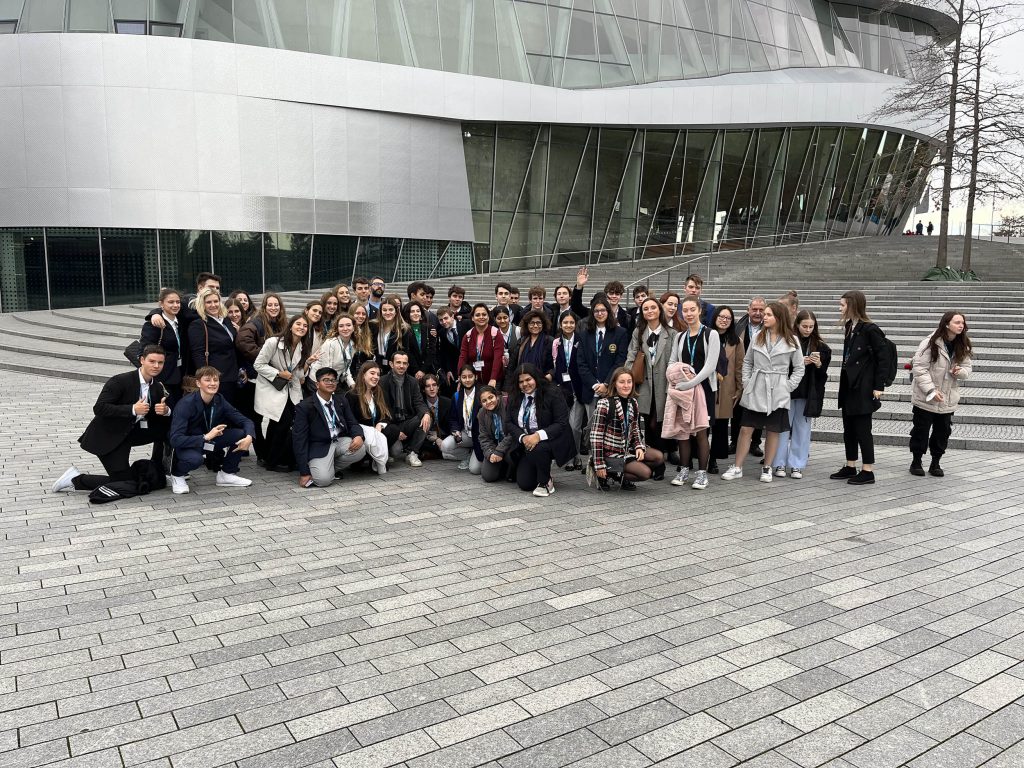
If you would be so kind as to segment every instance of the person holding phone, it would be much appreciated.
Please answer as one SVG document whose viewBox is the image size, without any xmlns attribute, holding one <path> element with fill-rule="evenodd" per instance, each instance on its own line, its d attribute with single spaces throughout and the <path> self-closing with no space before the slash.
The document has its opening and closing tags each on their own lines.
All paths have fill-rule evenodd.
<svg viewBox="0 0 1024 768">
<path fill-rule="evenodd" d="M 226 487 L 248 487 L 252 481 L 238 475 L 241 458 L 246 455 L 253 441 L 256 426 L 219 393 L 221 373 L 213 366 L 203 366 L 195 372 L 199 390 L 184 397 L 173 411 L 170 432 L 170 443 L 174 451 L 171 472 L 172 493 L 185 494 L 191 492 L 185 475 L 205 464 L 218 467 L 215 485 Z"/>
</svg>

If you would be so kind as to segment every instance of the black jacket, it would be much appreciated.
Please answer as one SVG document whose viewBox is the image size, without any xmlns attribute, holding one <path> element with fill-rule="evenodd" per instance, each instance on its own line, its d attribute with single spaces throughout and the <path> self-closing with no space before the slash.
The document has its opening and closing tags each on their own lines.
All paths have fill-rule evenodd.
<svg viewBox="0 0 1024 768">
<path fill-rule="evenodd" d="M 429 325 L 421 330 L 421 338 L 418 344 L 414 332 L 411 328 L 404 333 L 404 347 L 409 354 L 410 372 L 414 374 L 418 372 L 436 374 L 438 370 L 439 344 L 439 337 L 430 335 L 430 329 Z"/>
<path fill-rule="evenodd" d="M 582 300 L 583 290 L 578 288 L 573 288 L 571 295 L 571 308 L 578 318 L 583 319 L 589 316 L 590 312 L 588 308 L 584 305 Z M 617 309 L 616 318 L 618 326 L 624 328 L 628 334 L 632 328 L 630 315 L 628 311 L 620 304 Z"/>
<path fill-rule="evenodd" d="M 83 450 L 98 456 L 102 456 L 112 451 L 126 439 L 136 423 L 133 407 L 139 400 L 141 392 L 140 375 L 137 369 L 132 370 L 112 377 L 105 383 L 93 407 L 94 417 L 78 440 Z M 154 408 L 167 393 L 162 383 L 154 381 L 149 390 L 150 413 L 146 417 L 148 428 L 156 435 L 166 435 L 170 422 L 170 417 L 156 415 Z"/>
<path fill-rule="evenodd" d="M 450 433 L 449 423 L 452 404 L 452 400 L 440 394 L 437 399 L 436 407 L 436 414 L 433 407 L 424 399 L 424 404 L 431 416 L 432 421 L 431 430 L 436 431 L 439 436 L 443 438 L 448 436 Z"/>
<path fill-rule="evenodd" d="M 817 349 L 821 359 L 821 368 L 811 365 L 806 365 L 804 375 L 797 387 L 791 394 L 791 399 L 802 399 L 806 400 L 804 416 L 808 418 L 815 418 L 820 416 L 822 411 L 826 383 L 828 378 L 827 370 L 831 360 L 831 349 L 822 342 Z M 808 344 L 806 339 L 801 337 L 800 341 L 803 354 L 807 355 Z"/>
<path fill-rule="evenodd" d="M 448 339 L 448 331 L 441 326 L 438 330 L 438 357 L 437 361 L 439 373 L 444 374 L 451 373 L 455 380 L 451 387 L 457 386 L 458 370 L 458 363 L 460 354 L 462 337 L 472 324 L 457 321 L 454 331 L 454 343 Z"/>
<path fill-rule="evenodd" d="M 532 362 L 545 375 L 551 374 L 554 363 L 552 356 L 552 338 L 543 332 L 539 337 L 535 347 L 528 349 L 529 341 L 527 337 L 520 337 L 511 351 L 508 364 L 505 369 L 503 389 L 509 392 L 515 388 L 517 382 L 513 381 L 517 368 L 525 362 Z M 524 352 L 537 359 L 524 360 Z"/>
<path fill-rule="evenodd" d="M 239 378 L 239 361 L 235 343 L 236 332 L 227 319 L 222 325 L 216 318 L 207 317 L 206 321 L 198 320 L 190 324 L 188 329 L 189 347 L 194 371 L 206 365 L 216 368 L 220 373 L 222 381 L 236 383 Z"/>
<path fill-rule="evenodd" d="M 557 388 L 545 382 L 540 384 L 535 392 L 536 415 L 538 430 L 544 430 L 551 445 L 551 449 L 556 461 L 560 465 L 567 463 L 573 459 L 575 452 L 565 399 Z M 520 440 L 525 434 L 524 429 L 518 425 L 518 418 L 524 396 L 518 389 L 510 399 L 505 413 L 504 428 L 505 433 L 513 436 L 515 444 L 520 444 Z"/>
<path fill-rule="evenodd" d="M 873 391 L 882 391 L 885 387 L 883 382 L 885 358 L 884 335 L 879 327 L 872 322 L 859 322 L 845 338 L 842 368 L 838 396 L 838 404 L 845 415 L 853 416 L 870 414 L 874 412 Z"/>
<path fill-rule="evenodd" d="M 175 450 L 188 449 L 201 450 L 205 441 L 204 436 L 210 429 L 206 422 L 206 405 L 202 399 L 201 393 L 197 391 L 182 398 L 173 411 L 171 420 L 170 443 Z M 223 396 L 217 393 L 211 402 L 213 409 L 213 427 L 224 423 L 230 428 L 242 429 L 248 436 L 255 436 L 255 427 L 253 422 L 231 405 Z"/>
<path fill-rule="evenodd" d="M 429 412 L 423 401 L 419 386 L 410 369 L 403 378 L 403 384 L 400 397 L 394 394 L 396 377 L 390 371 L 381 378 L 380 385 L 394 421 L 399 421 L 399 413 L 403 414 L 405 421 L 414 417 L 421 417 Z"/>
<path fill-rule="evenodd" d="M 595 397 L 593 386 L 598 383 L 606 383 L 612 371 L 625 364 L 629 343 L 629 335 L 626 329 L 620 326 L 613 329 L 605 329 L 602 346 L 600 353 L 596 350 L 597 332 L 592 333 L 585 331 L 578 333 L 580 343 L 578 364 L 582 383 L 581 401 L 585 404 L 592 402 Z"/>
<path fill-rule="evenodd" d="M 183 366 L 186 360 L 185 353 L 179 346 L 178 339 L 170 325 L 165 318 L 165 329 L 156 329 L 147 316 L 140 334 L 140 340 L 144 347 L 148 345 L 156 345 L 161 347 L 165 354 L 165 365 L 157 380 L 168 385 L 176 385 L 181 383 Z M 181 340 L 181 346 L 185 346 L 187 339 L 183 336 Z M 183 333 L 183 325 L 179 322 L 179 334 Z M 179 359 L 183 365 L 179 367 Z"/>
<path fill-rule="evenodd" d="M 309 475 L 309 461 L 326 456 L 332 441 L 327 417 L 316 393 L 296 405 L 292 430 L 293 449 L 297 467 L 300 475 Z M 354 438 L 363 436 L 362 429 L 353 412 L 346 397 L 336 392 L 332 399 L 338 420 L 337 427 L 341 436 Z"/>
</svg>

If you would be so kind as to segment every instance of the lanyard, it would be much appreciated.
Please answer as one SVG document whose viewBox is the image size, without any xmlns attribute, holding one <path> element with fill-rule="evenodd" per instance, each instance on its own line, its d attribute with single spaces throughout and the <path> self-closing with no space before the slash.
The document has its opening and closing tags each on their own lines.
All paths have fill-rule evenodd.
<svg viewBox="0 0 1024 768">
<path fill-rule="evenodd" d="M 322 406 L 327 416 L 332 436 L 337 428 L 337 423 L 336 412 L 330 400 Z"/>
<path fill-rule="evenodd" d="M 501 418 L 495 411 L 493 415 L 494 436 L 497 441 L 501 441 L 503 438 L 503 434 Z"/>
<path fill-rule="evenodd" d="M 212 401 L 209 409 L 208 414 L 204 408 L 204 419 L 206 423 L 207 433 L 213 429 L 215 407 Z"/>
<path fill-rule="evenodd" d="M 573 343 L 573 339 L 563 339 L 562 346 L 567 371 L 571 362 Z"/>
<path fill-rule="evenodd" d="M 463 419 L 464 427 L 468 429 L 471 427 L 472 417 L 472 408 L 475 397 L 475 387 L 473 390 L 463 391 Z"/>
<path fill-rule="evenodd" d="M 684 338 L 690 358 L 690 365 L 695 367 L 695 352 L 697 348 L 697 344 L 702 337 L 704 326 L 700 323 L 696 337 L 690 337 L 688 331 Z"/>
<path fill-rule="evenodd" d="M 477 329 L 476 352 L 476 358 L 478 362 L 482 360 L 482 352 L 484 340 L 483 334 Z"/>
</svg>

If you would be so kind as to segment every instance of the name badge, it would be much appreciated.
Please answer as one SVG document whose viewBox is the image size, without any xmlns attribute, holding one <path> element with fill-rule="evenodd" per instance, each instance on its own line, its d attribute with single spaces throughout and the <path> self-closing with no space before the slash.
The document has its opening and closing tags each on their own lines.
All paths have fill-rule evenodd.
<svg viewBox="0 0 1024 768">
<path fill-rule="evenodd" d="M 476 361 L 472 364 L 474 370 L 479 371 L 483 371 L 485 365 L 484 361 Z"/>
<path fill-rule="evenodd" d="M 566 383 L 571 383 L 571 375 L 568 373 L 563 373 L 562 376 L 562 381 Z"/>
<path fill-rule="evenodd" d="M 215 448 L 214 444 L 210 442 L 206 442 L 203 446 L 203 450 L 207 452 L 213 451 L 216 449 Z"/>
<path fill-rule="evenodd" d="M 142 419 L 138 424 L 139 428 L 142 429 L 148 429 L 148 424 L 146 420 Z"/>
</svg>

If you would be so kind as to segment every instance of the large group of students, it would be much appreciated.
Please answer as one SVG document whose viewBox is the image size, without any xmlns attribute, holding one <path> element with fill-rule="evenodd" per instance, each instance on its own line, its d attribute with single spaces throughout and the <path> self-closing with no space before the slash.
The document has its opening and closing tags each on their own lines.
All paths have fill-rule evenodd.
<svg viewBox="0 0 1024 768">
<path fill-rule="evenodd" d="M 421 280 L 407 285 L 404 299 L 377 276 L 337 286 L 290 313 L 281 294 L 265 293 L 258 307 L 243 289 L 224 296 L 219 276 L 201 272 L 194 296 L 166 287 L 141 327 L 137 368 L 112 377 L 103 387 L 79 444 L 100 459 L 105 474 L 82 474 L 73 465 L 53 484 L 53 491 L 89 490 L 95 500 L 118 496 L 117 483 L 139 483 L 143 474 L 154 489 L 168 483 L 175 494 L 189 493 L 190 473 L 204 466 L 215 472 L 218 486 L 245 487 L 253 481 L 240 475 L 241 460 L 252 451 L 264 471 L 293 473 L 301 487 L 328 487 L 351 468 L 384 476 L 398 459 L 417 469 L 427 459 L 448 460 L 487 483 L 508 481 L 540 498 L 555 493 L 553 467 L 585 473 L 591 487 L 632 491 L 641 480 L 664 481 L 668 467 L 675 466 L 670 484 L 704 490 L 713 474 L 728 482 L 742 478 L 747 456 L 761 458 L 759 479 L 802 478 L 809 464 L 813 420 L 822 413 L 829 370 L 836 366 L 847 463 L 830 476 L 854 485 L 875 483 L 872 418 L 892 377 L 894 348 L 868 314 L 865 294 L 853 289 L 838 298 L 845 341 L 837 367 L 813 312 L 800 308 L 796 291 L 772 302 L 755 295 L 742 313 L 704 300 L 701 275 L 689 275 L 682 291 L 651 295 L 642 284 L 632 288 L 632 306 L 625 305 L 626 286 L 614 279 L 584 302 L 589 270 L 581 267 L 574 286 L 559 284 L 550 303 L 545 287 L 530 287 L 525 306 L 513 285 L 497 283 L 494 304 L 467 304 L 463 287 L 448 288 L 446 305 L 435 306 L 435 289 Z M 964 313 L 949 310 L 913 356 L 911 474 L 924 475 L 923 456 L 930 453 L 929 474 L 939 477 L 962 381 L 971 373 L 972 350 Z M 130 464 L 131 447 L 153 445 L 150 459 Z"/>
</svg>

